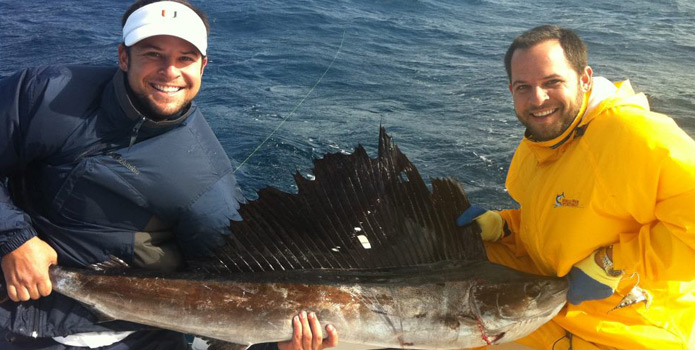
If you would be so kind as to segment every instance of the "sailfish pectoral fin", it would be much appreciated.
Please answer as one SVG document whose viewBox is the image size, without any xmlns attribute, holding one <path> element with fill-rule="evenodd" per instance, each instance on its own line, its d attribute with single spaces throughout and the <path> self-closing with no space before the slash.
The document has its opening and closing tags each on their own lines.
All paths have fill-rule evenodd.
<svg viewBox="0 0 695 350">
<path fill-rule="evenodd" d="M 96 316 L 98 324 L 117 320 L 117 319 L 100 311 L 96 308 L 87 304 L 84 303 L 80 303 L 84 306 L 89 310 Z"/>
</svg>

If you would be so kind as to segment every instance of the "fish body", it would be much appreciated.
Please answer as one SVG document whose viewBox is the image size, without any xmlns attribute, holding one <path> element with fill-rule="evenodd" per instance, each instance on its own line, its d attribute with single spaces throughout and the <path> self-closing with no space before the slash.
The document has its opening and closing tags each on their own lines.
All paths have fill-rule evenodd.
<svg viewBox="0 0 695 350">
<path fill-rule="evenodd" d="M 315 312 L 322 323 L 335 325 L 343 341 L 377 347 L 426 349 L 466 348 L 511 341 L 527 334 L 552 318 L 564 306 L 567 284 L 564 279 L 544 278 L 520 273 L 489 262 L 480 261 L 471 263 L 446 262 L 398 269 L 368 270 L 312 270 L 240 275 L 235 278 L 209 278 L 135 273 L 125 270 L 115 273 L 55 267 L 50 271 L 54 290 L 88 305 L 109 319 L 125 320 L 243 345 L 288 340 L 292 334 L 291 318 L 302 310 Z"/>
<path fill-rule="evenodd" d="M 243 220 L 230 222 L 230 234 L 220 237 L 225 243 L 208 258 L 188 260 L 186 270 L 176 274 L 161 274 L 118 268 L 99 271 L 53 266 L 50 271 L 54 291 L 75 299 L 87 305 L 104 319 L 123 320 L 201 336 L 214 341 L 244 345 L 286 340 L 292 336 L 291 318 L 302 310 L 315 312 L 323 324 L 332 324 L 337 328 L 343 341 L 383 348 L 443 349 L 462 348 L 507 342 L 524 336 L 552 318 L 566 303 L 567 283 L 565 279 L 530 275 L 488 262 L 477 224 L 461 227 L 455 225 L 456 218 L 470 206 L 461 184 L 453 179 L 432 179 L 428 186 L 413 165 L 381 128 L 377 158 L 370 158 L 361 145 L 351 154 L 329 154 L 315 161 L 312 180 L 295 173 L 297 193 L 288 193 L 272 188 L 261 189 L 257 199 L 242 205 L 238 212 Z"/>
</svg>

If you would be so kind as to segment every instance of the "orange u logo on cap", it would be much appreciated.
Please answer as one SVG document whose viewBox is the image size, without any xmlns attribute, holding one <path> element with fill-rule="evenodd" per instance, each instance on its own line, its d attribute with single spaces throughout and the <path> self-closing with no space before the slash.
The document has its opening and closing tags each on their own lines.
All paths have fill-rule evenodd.
<svg viewBox="0 0 695 350">
<path fill-rule="evenodd" d="M 166 17 L 166 10 L 163 9 L 161 13 L 162 17 Z M 177 16 L 177 11 L 174 11 L 174 13 L 172 17 L 172 18 L 176 18 Z"/>
</svg>

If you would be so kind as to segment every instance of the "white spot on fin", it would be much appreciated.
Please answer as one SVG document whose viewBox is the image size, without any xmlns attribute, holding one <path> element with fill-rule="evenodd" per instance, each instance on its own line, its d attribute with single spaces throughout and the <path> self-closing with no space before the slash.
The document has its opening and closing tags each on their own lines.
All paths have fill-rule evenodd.
<svg viewBox="0 0 695 350">
<path fill-rule="evenodd" d="M 371 249 L 371 244 L 365 235 L 358 235 L 357 237 L 364 249 Z"/>
</svg>

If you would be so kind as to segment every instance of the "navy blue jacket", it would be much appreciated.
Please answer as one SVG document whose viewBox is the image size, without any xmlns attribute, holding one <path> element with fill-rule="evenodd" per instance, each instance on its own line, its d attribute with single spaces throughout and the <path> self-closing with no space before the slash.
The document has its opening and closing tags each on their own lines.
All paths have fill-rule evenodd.
<svg viewBox="0 0 695 350">
<path fill-rule="evenodd" d="M 133 263 L 135 233 L 150 230 L 171 232 L 184 257 L 205 256 L 222 242 L 222 235 L 228 234 L 229 220 L 239 220 L 237 210 L 244 199 L 233 175 L 230 161 L 194 102 L 183 114 L 158 122 L 142 117 L 128 98 L 126 75 L 116 68 L 69 66 L 28 69 L 0 81 L 0 257 L 5 255 L 36 235 L 56 249 L 60 266 L 82 266 L 106 260 L 112 255 Z M 93 316 L 77 303 L 53 292 L 49 297 L 23 303 L 5 303 L 0 309 L 0 327 L 23 335 L 43 337 L 109 329 L 138 329 L 132 324 L 120 323 L 95 324 Z"/>
</svg>

